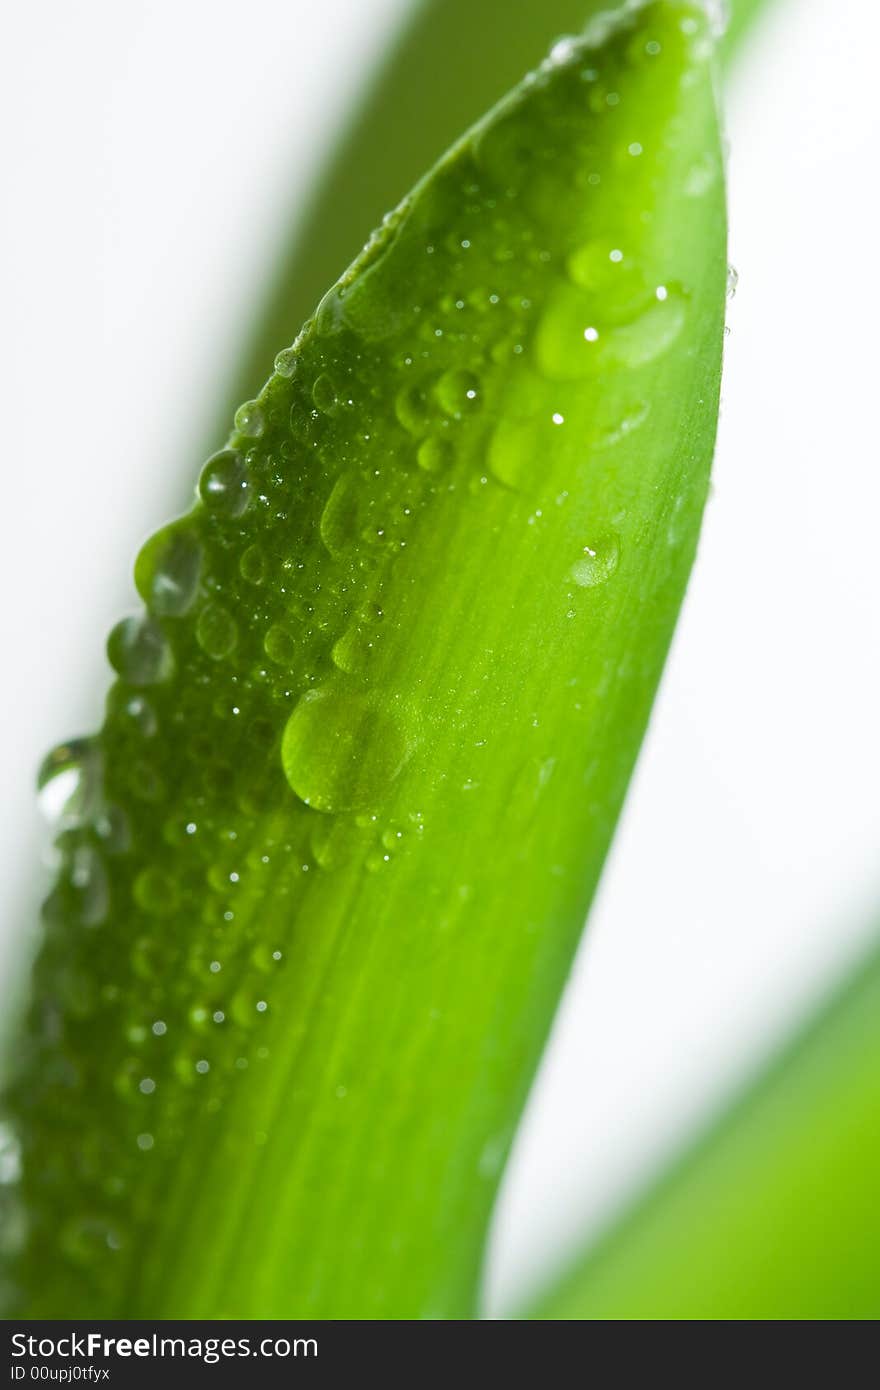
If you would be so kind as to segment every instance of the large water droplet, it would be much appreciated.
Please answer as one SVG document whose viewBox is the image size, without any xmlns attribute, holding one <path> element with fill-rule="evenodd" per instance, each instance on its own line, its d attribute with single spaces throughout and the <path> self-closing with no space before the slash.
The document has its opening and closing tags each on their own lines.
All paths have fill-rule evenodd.
<svg viewBox="0 0 880 1390">
<path fill-rule="evenodd" d="M 177 616 L 187 612 L 197 593 L 202 554 L 201 545 L 189 525 L 173 525 L 165 528 L 152 537 L 142 548 L 135 563 L 135 581 L 138 591 L 151 611 L 161 616 Z"/>
<path fill-rule="evenodd" d="M 298 364 L 298 353 L 294 347 L 284 349 L 278 353 L 274 361 L 274 369 L 277 374 L 289 379 L 295 375 Z"/>
<path fill-rule="evenodd" d="M 679 336 L 685 320 L 685 298 L 680 289 L 672 285 L 660 284 L 621 305 L 614 303 L 611 296 L 576 296 L 569 290 L 559 291 L 552 296 L 537 331 L 535 345 L 537 361 L 544 374 L 554 380 L 575 380 L 594 375 L 607 368 L 621 366 L 636 368 L 649 363 L 667 351 Z"/>
<path fill-rule="evenodd" d="M 261 405 L 256 401 L 250 401 L 242 404 L 235 413 L 234 422 L 236 430 L 244 436 L 253 438 L 258 437 L 262 434 L 265 426 L 265 419 Z"/>
<path fill-rule="evenodd" d="M 282 763 L 289 785 L 304 803 L 324 813 L 371 809 L 379 806 L 412 752 L 413 740 L 399 714 L 389 712 L 368 695 L 327 689 L 308 692 L 303 696 L 287 723 L 282 740 Z"/>
<path fill-rule="evenodd" d="M 107 652 L 110 663 L 120 676 L 132 686 L 145 686 L 155 684 L 168 678 L 173 668 L 173 662 L 171 650 L 161 626 L 149 617 L 144 615 L 124 619 L 111 631 L 107 644 Z"/>
<path fill-rule="evenodd" d="M 620 553 L 620 542 L 616 532 L 609 530 L 597 534 L 589 543 L 584 545 L 581 556 L 577 559 L 570 572 L 572 580 L 581 587 L 590 588 L 598 586 L 606 582 L 618 567 Z"/>
<path fill-rule="evenodd" d="M 203 467 L 199 481 L 199 495 L 206 508 L 216 514 L 235 517 L 244 512 L 248 503 L 248 477 L 246 465 L 240 454 L 232 450 L 225 450 L 211 457 Z"/>
<path fill-rule="evenodd" d="M 81 822 L 93 812 L 99 793 L 99 776 L 100 758 L 97 743 L 90 739 L 73 739 L 58 745 L 44 758 L 37 775 L 38 802 L 41 810 L 49 823 L 73 825 Z"/>
</svg>

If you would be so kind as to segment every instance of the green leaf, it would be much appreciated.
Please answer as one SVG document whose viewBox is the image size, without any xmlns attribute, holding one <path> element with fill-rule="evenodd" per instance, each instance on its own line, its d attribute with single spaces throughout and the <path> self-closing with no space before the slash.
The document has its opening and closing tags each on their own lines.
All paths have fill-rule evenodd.
<svg viewBox="0 0 880 1390">
<path fill-rule="evenodd" d="M 10 1104 L 23 1157 L 21 1249 L 11 1266 L 17 1308 L 33 1315 L 462 1317 L 473 1315 L 485 1232 L 498 1180 L 625 792 L 693 558 L 716 426 L 726 271 L 723 184 L 709 36 L 701 6 L 655 2 L 555 48 L 550 60 L 457 145 L 386 223 L 288 350 L 259 398 L 240 407 L 228 446 L 205 464 L 196 508 L 146 544 L 135 570 L 147 611 L 122 621 L 107 644 L 117 676 L 98 737 L 56 750 L 44 768 L 45 795 L 63 803 L 58 873 Z"/>
<path fill-rule="evenodd" d="M 715 1320 L 868 1320 L 880 1315 L 880 1218 L 877 1201 L 877 1175 L 880 1170 L 880 953 L 875 952 L 728 1112 L 582 1259 L 527 1316 L 550 1319 Z"/>
<path fill-rule="evenodd" d="M 621 7 L 625 0 L 527 0 L 512 7 L 509 0 L 417 0 L 394 46 L 360 100 L 291 237 L 286 227 L 268 293 L 224 391 L 222 422 L 241 400 L 253 394 L 265 379 L 279 344 L 312 310 L 316 301 L 358 250 L 382 216 L 455 139 L 501 97 L 544 52 L 554 36 L 580 32 L 589 16 Z M 766 0 L 728 0 L 729 21 L 719 40 L 719 59 L 726 72 L 732 65 Z"/>
</svg>

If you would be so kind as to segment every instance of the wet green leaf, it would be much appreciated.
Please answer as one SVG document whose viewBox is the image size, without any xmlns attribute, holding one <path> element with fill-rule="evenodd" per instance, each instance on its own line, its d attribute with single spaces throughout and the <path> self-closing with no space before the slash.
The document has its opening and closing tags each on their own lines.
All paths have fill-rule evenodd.
<svg viewBox="0 0 880 1390">
<path fill-rule="evenodd" d="M 723 177 L 710 38 L 701 6 L 655 2 L 554 47 L 548 62 L 463 139 L 401 205 L 319 307 L 258 398 L 239 407 L 228 444 L 204 465 L 196 507 L 147 543 L 134 571 L 145 610 L 120 622 L 107 643 L 115 679 L 101 733 L 50 758 L 44 788 L 59 817 L 59 864 L 9 1107 L 23 1161 L 10 1307 L 35 1315 L 469 1317 L 493 1195 L 623 799 L 694 554 L 716 426 L 726 268 Z"/>
</svg>

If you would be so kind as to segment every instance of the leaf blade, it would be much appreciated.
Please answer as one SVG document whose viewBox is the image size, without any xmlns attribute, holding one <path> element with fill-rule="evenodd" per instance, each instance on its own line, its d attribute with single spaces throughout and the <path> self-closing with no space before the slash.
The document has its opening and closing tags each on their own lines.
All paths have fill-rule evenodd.
<svg viewBox="0 0 880 1390">
<path fill-rule="evenodd" d="M 229 447 L 205 466 L 197 510 L 148 544 L 136 572 L 149 612 L 116 628 L 108 648 L 118 674 L 103 731 L 87 759 L 98 805 L 70 829 L 37 977 L 38 1004 L 16 1105 L 26 1147 L 25 1194 L 33 1229 L 20 1266 L 32 1310 L 190 1316 L 464 1316 L 473 1311 L 482 1243 L 495 1187 L 624 794 L 693 556 L 714 438 L 725 278 L 723 187 L 711 72 L 701 9 L 673 3 L 629 13 L 586 49 L 570 43 L 441 162 L 324 302 L 259 399 L 240 408 Z M 716 177 L 688 192 L 689 171 L 712 160 Z M 114 848 L 101 827 L 116 812 L 128 831 Z M 48 1258 L 60 1224 L 64 1259 Z"/>
<path fill-rule="evenodd" d="M 617 1319 L 871 1319 L 878 1314 L 878 1224 L 875 1195 L 880 1142 L 878 1082 L 880 958 L 875 951 L 816 1012 L 735 1102 L 541 1299 L 526 1316 L 556 1320 Z"/>
</svg>

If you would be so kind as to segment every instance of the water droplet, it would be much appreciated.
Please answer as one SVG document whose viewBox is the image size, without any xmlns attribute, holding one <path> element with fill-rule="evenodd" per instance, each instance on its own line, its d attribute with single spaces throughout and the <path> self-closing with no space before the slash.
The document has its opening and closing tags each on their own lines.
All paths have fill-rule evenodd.
<svg viewBox="0 0 880 1390">
<path fill-rule="evenodd" d="M 299 354 L 293 346 L 279 351 L 274 362 L 274 369 L 277 374 L 289 379 L 295 375 L 297 368 Z"/>
<path fill-rule="evenodd" d="M 596 535 L 588 544 L 584 545 L 581 556 L 577 559 L 570 572 L 571 577 L 576 584 L 584 588 L 591 588 L 603 584 L 616 570 L 619 562 L 620 550 L 619 538 L 614 531 L 606 531 Z"/>
<path fill-rule="evenodd" d="M 241 557 L 239 564 L 240 573 L 244 579 L 253 584 L 260 584 L 264 582 L 268 571 L 268 563 L 264 552 L 258 544 L 253 544 L 245 550 Z"/>
<path fill-rule="evenodd" d="M 168 678 L 173 670 L 173 660 L 171 650 L 161 626 L 151 618 L 144 615 L 124 619 L 113 628 L 107 641 L 107 654 L 111 665 L 124 680 L 133 686 L 145 686 L 158 683 Z"/>
<path fill-rule="evenodd" d="M 453 450 L 450 444 L 436 435 L 430 435 L 419 444 L 417 451 L 417 461 L 420 468 L 427 472 L 440 472 L 449 466 L 453 458 Z"/>
<path fill-rule="evenodd" d="M 312 397 L 315 407 L 324 414 L 330 416 L 335 415 L 339 409 L 340 401 L 336 386 L 331 376 L 323 372 L 315 381 L 312 390 Z"/>
<path fill-rule="evenodd" d="M 450 370 L 440 378 L 435 389 L 437 398 L 445 412 L 453 417 L 458 418 L 475 411 L 481 404 L 481 393 L 479 379 L 471 372 L 463 370 Z"/>
<path fill-rule="evenodd" d="M 250 401 L 242 404 L 235 413 L 234 422 L 236 430 L 244 436 L 251 438 L 259 437 L 264 430 L 265 422 L 262 409 L 258 401 Z"/>
<path fill-rule="evenodd" d="M 151 867 L 142 871 L 135 880 L 132 891 L 135 902 L 145 911 L 152 915 L 165 916 L 172 914 L 179 904 L 179 893 L 175 881 L 168 875 L 157 868 Z"/>
<path fill-rule="evenodd" d="M 209 657 L 216 660 L 224 658 L 234 649 L 237 641 L 238 633 L 235 621 L 225 608 L 213 601 L 207 605 L 199 615 L 196 628 L 197 639 L 202 648 Z"/>
<path fill-rule="evenodd" d="M 426 435 L 438 422 L 438 412 L 431 390 L 432 383 L 428 380 L 408 384 L 399 391 L 395 399 L 395 411 L 398 419 L 405 428 L 417 436 Z"/>
<path fill-rule="evenodd" d="M 70 825 L 79 824 L 90 815 L 98 798 L 100 757 L 97 743 L 90 739 L 76 739 L 59 744 L 44 759 L 37 774 L 38 804 L 47 821 L 53 825 L 63 824 Z"/>
<path fill-rule="evenodd" d="M 662 284 L 640 294 L 637 303 L 630 301 L 618 306 L 609 295 L 599 306 L 589 297 L 580 298 L 567 291 L 553 295 L 539 327 L 534 344 L 540 369 L 552 380 L 574 380 L 593 375 L 608 367 L 623 366 L 635 368 L 649 363 L 667 351 L 679 336 L 685 320 L 685 299 L 678 287 Z"/>
<path fill-rule="evenodd" d="M 137 1146 L 141 1151 L 146 1152 L 150 1150 L 154 1147 L 155 1140 L 153 1135 L 149 1133 L 142 1133 L 137 1136 Z"/>
<path fill-rule="evenodd" d="M 155 534 L 141 549 L 136 560 L 134 574 L 137 590 L 151 611 L 160 616 L 180 616 L 189 609 L 197 593 L 202 556 L 201 545 L 189 525 L 172 524 Z"/>
<path fill-rule="evenodd" d="M 338 668 L 348 673 L 354 673 L 364 670 L 373 658 L 379 638 L 383 613 L 375 604 L 365 604 L 358 609 L 345 633 L 332 647 L 332 659 Z"/>
<path fill-rule="evenodd" d="M 285 728 L 281 750 L 283 770 L 292 789 L 305 804 L 324 812 L 360 810 L 379 806 L 410 755 L 414 741 L 397 713 L 392 714 L 366 695 L 326 689 L 308 692 L 299 702 Z"/>
<path fill-rule="evenodd" d="M 215 514 L 233 517 L 241 515 L 247 507 L 249 499 L 249 482 L 246 464 L 238 452 L 231 450 L 224 450 L 211 457 L 202 468 L 198 487 L 199 495 L 206 508 Z"/>
<path fill-rule="evenodd" d="M 299 650 L 298 645 L 294 637 L 287 629 L 280 625 L 274 625 L 269 630 L 264 639 L 264 648 L 269 658 L 282 666 L 289 668 L 294 665 Z"/>
<path fill-rule="evenodd" d="M 357 498 L 357 490 L 353 485 L 351 477 L 345 473 L 336 482 L 325 506 L 320 521 L 320 536 L 331 556 L 338 558 L 357 540 L 359 529 Z"/>
<path fill-rule="evenodd" d="M 503 418 L 491 436 L 488 449 L 488 465 L 494 478 L 511 489 L 518 490 L 545 476 L 548 466 L 548 456 L 566 432 L 559 427 L 565 420 L 557 421 L 551 414 L 531 415 L 524 417 L 509 415 Z"/>
<path fill-rule="evenodd" d="M 727 270 L 726 293 L 728 301 L 734 298 L 738 284 L 738 273 L 735 267 L 729 263 Z"/>
<path fill-rule="evenodd" d="M 96 927 L 106 920 L 109 910 L 109 885 L 106 870 L 101 855 L 91 845 L 83 844 L 75 847 L 65 858 L 59 880 L 59 891 L 62 897 L 64 915 L 70 920 L 87 927 Z"/>
</svg>

